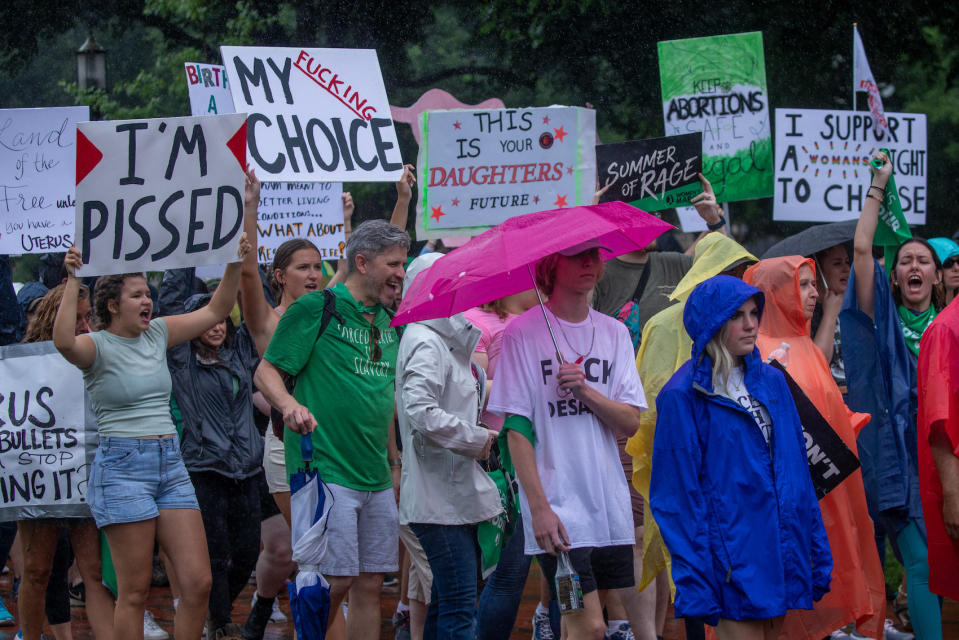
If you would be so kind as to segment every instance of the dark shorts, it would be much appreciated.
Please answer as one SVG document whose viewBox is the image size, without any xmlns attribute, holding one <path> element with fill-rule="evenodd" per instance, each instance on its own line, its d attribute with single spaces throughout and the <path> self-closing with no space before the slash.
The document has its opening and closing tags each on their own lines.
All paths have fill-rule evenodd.
<svg viewBox="0 0 959 640">
<path fill-rule="evenodd" d="M 626 588 L 635 586 L 633 567 L 633 547 L 629 545 L 606 547 L 585 547 L 572 549 L 568 552 L 573 569 L 580 575 L 580 584 L 583 594 L 598 590 Z M 557 598 L 555 580 L 557 565 L 557 557 L 549 554 L 540 554 L 536 556 L 547 582 L 552 600 Z"/>
<path fill-rule="evenodd" d="M 260 518 L 261 522 L 281 513 L 281 512 L 269 490 L 266 480 L 264 471 L 261 467 L 255 479 L 258 486 L 260 506 Z"/>
</svg>

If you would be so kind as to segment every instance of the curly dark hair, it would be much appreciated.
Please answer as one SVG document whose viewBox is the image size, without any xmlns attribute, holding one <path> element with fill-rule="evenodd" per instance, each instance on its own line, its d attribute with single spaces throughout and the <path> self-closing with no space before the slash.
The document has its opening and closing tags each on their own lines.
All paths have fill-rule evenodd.
<svg viewBox="0 0 959 640">
<path fill-rule="evenodd" d="M 121 274 L 102 276 L 97 279 L 94 290 L 94 312 L 96 319 L 96 330 L 106 329 L 113 320 L 107 304 L 111 301 L 119 302 L 124 282 L 129 279 L 136 278 L 146 279 L 144 273 L 127 273 Z"/>
<path fill-rule="evenodd" d="M 277 270 L 282 271 L 286 269 L 291 263 L 294 253 L 303 249 L 311 249 L 317 252 L 319 257 L 319 251 L 315 245 L 309 240 L 302 238 L 295 238 L 287 241 L 281 244 L 275 252 L 269 276 L 269 282 L 274 298 L 275 304 L 280 304 L 283 292 L 283 285 L 277 281 L 275 275 Z"/>
<path fill-rule="evenodd" d="M 66 285 L 61 284 L 48 291 L 39 301 L 33 316 L 28 325 L 23 341 L 27 343 L 46 341 L 53 339 L 53 327 L 58 310 L 61 303 Z M 87 300 L 89 296 L 89 291 L 87 287 L 81 284 L 78 293 L 78 300 Z"/>
</svg>

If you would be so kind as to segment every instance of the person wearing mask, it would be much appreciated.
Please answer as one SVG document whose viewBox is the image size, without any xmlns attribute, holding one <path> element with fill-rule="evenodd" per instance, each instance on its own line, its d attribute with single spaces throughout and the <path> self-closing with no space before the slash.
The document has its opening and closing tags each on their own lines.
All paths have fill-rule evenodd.
<svg viewBox="0 0 959 640">
<path fill-rule="evenodd" d="M 783 618 L 789 609 L 808 609 L 828 591 L 832 561 L 808 467 L 801 425 L 783 374 L 761 360 L 756 342 L 764 301 L 763 293 L 732 276 L 718 275 L 697 286 L 685 304 L 682 321 L 693 342 L 691 357 L 673 376 L 657 395 L 657 417 L 650 485 L 650 505 L 672 558 L 672 575 L 676 585 L 675 615 L 695 617 L 715 626 L 720 640 L 771 640 L 778 637 Z"/>
</svg>

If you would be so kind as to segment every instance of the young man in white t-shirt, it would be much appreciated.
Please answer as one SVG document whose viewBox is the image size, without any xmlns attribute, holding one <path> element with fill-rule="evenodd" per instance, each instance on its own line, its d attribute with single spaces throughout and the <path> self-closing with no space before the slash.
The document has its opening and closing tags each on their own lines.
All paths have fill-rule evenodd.
<svg viewBox="0 0 959 640">
<path fill-rule="evenodd" d="M 616 436 L 631 436 L 636 430 L 646 402 L 635 365 L 628 331 L 623 324 L 590 308 L 587 296 L 603 273 L 598 244 L 589 242 L 543 259 L 536 267 L 537 286 L 549 297 L 546 311 L 561 354 L 557 354 L 540 306 L 531 309 L 507 326 L 488 409 L 508 416 L 504 426 L 511 456 L 519 480 L 526 555 L 537 555 L 553 592 L 557 551 L 567 551 L 581 582 L 584 598 L 584 612 L 563 617 L 563 637 L 603 639 L 606 630 L 598 590 L 633 588 L 632 546 L 634 534 L 630 500 L 616 445 Z"/>
</svg>

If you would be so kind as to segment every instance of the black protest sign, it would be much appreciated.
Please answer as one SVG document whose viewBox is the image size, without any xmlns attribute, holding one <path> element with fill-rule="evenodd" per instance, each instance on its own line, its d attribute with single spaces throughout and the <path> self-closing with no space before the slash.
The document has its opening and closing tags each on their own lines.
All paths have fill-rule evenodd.
<svg viewBox="0 0 959 640">
<path fill-rule="evenodd" d="M 784 375 L 797 409 L 802 426 L 810 472 L 817 496 L 820 500 L 861 466 L 857 457 L 847 446 L 781 364 L 774 360 L 770 363 L 780 370 Z"/>
<path fill-rule="evenodd" d="M 691 199 L 703 190 L 697 175 L 702 171 L 702 132 L 596 146 L 597 173 L 599 186 L 610 186 L 601 198 L 602 202 L 623 201 L 645 211 L 658 211 L 663 209 L 689 205 Z"/>
</svg>

